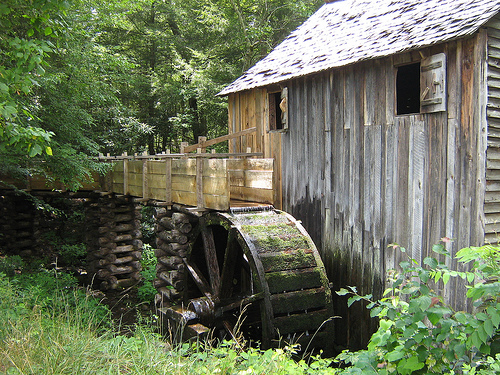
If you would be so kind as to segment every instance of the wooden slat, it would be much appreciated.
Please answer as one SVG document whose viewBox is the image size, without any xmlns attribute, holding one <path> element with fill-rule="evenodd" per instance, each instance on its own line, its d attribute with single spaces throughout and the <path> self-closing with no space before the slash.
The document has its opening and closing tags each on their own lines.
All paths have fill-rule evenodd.
<svg viewBox="0 0 500 375">
<path fill-rule="evenodd" d="M 189 146 L 184 148 L 184 152 L 187 153 L 198 150 L 196 148 L 205 148 L 225 141 L 230 140 L 249 134 L 256 133 L 256 127 L 252 127 L 247 129 L 246 129 L 223 136 L 212 139 L 199 143 Z"/>
<path fill-rule="evenodd" d="M 269 189 L 260 189 L 250 188 L 235 186 L 230 186 L 230 195 L 232 199 L 243 200 L 247 200 L 251 202 L 256 202 L 273 204 L 274 200 L 274 194 L 273 190 Z"/>
<path fill-rule="evenodd" d="M 315 289 L 308 289 L 278 294 L 271 295 L 271 302 L 274 314 L 292 313 L 306 310 L 307 309 L 315 309 L 325 307 L 327 303 L 327 297 L 324 288 L 319 288 Z"/>
<path fill-rule="evenodd" d="M 304 269 L 266 273 L 265 276 L 269 286 L 270 293 L 287 292 L 318 287 L 322 286 L 321 273 L 318 268 L 312 268 L 310 269 Z"/>
<path fill-rule="evenodd" d="M 286 335 L 289 333 L 299 332 L 303 332 L 308 330 L 315 331 L 319 327 L 329 318 L 327 310 L 320 310 L 318 311 L 310 312 L 301 314 L 297 314 L 276 318 L 273 322 L 276 329 L 280 335 Z"/>
</svg>

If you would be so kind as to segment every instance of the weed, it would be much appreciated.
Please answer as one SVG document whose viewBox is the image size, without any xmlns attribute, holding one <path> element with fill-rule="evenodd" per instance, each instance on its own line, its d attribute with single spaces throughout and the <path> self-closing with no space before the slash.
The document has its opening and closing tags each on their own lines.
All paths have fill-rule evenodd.
<svg viewBox="0 0 500 375">
<path fill-rule="evenodd" d="M 141 301 L 146 302 L 153 302 L 155 296 L 157 292 L 153 284 L 153 282 L 156 276 L 156 269 L 157 259 L 151 246 L 147 244 L 144 244 L 142 256 L 141 261 L 142 269 L 141 274 L 143 277 L 143 281 L 142 285 L 138 289 L 138 296 Z"/>
</svg>

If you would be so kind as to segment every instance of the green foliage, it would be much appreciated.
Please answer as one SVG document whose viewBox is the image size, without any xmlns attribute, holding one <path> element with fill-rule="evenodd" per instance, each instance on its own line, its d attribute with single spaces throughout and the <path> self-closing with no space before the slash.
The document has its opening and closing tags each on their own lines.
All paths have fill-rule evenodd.
<svg viewBox="0 0 500 375">
<path fill-rule="evenodd" d="M 13 255 L 15 256 L 4 257 L 0 257 L 0 274 L 2 274 L 6 275 L 10 277 L 14 276 L 16 272 L 20 272 L 24 268 L 25 264 L 21 257 L 18 255 Z"/>
<path fill-rule="evenodd" d="M 155 296 L 157 292 L 153 284 L 153 282 L 156 276 L 156 269 L 157 259 L 151 246 L 146 243 L 143 248 L 142 256 L 141 261 L 142 269 L 141 274 L 143 277 L 143 281 L 142 285 L 138 289 L 138 296 L 141 301 L 148 302 L 153 302 Z"/>
<path fill-rule="evenodd" d="M 473 262 L 470 272 L 459 272 L 451 270 L 436 258 L 428 257 L 424 259 L 424 266 L 420 266 L 416 261 L 410 258 L 400 264 L 402 272 L 394 277 L 391 287 L 386 290 L 381 300 L 372 301 L 372 295 L 360 296 L 355 287 L 339 290 L 338 295 L 351 295 L 348 301 L 349 306 L 356 301 L 364 300 L 368 302 L 367 308 L 371 310 L 370 315 L 379 318 L 379 329 L 372 336 L 368 345 L 368 350 L 354 353 L 344 352 L 336 359 L 352 365 L 345 373 L 355 373 L 360 369 L 363 373 L 400 374 L 425 373 L 452 373 L 463 367 L 475 372 L 475 367 L 490 354 L 490 345 L 500 326 L 500 263 L 498 263 L 500 251 L 499 247 L 486 246 L 479 248 L 468 248 L 460 250 L 457 254 L 459 261 L 465 263 Z M 443 297 L 436 292 L 436 284 L 441 280 L 445 286 L 452 278 L 459 278 L 469 283 L 467 295 L 479 309 L 473 314 L 461 311 L 455 311 L 443 302 Z M 432 249 L 435 253 L 450 257 L 443 244 L 436 244 Z"/>
<path fill-rule="evenodd" d="M 60 17 L 68 7 L 68 2 L 59 0 L 31 0 L 27 1 L 7 0 L 0 5 L 0 26 L 2 30 L 2 36 L 0 40 L 0 153 L 23 154 L 32 157 L 45 153 L 51 156 L 52 150 L 49 144 L 52 133 L 29 123 L 34 117 L 27 99 L 35 86 L 39 85 L 39 77 L 45 73 L 44 66 L 48 53 L 53 52 L 55 47 L 50 39 L 57 34 L 62 24 Z"/>
</svg>

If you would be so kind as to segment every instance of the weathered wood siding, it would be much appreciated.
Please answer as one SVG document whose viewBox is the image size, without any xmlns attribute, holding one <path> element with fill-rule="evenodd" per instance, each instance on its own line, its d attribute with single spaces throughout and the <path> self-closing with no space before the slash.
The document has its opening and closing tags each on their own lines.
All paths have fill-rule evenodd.
<svg viewBox="0 0 500 375">
<path fill-rule="evenodd" d="M 431 254 L 431 246 L 445 236 L 456 239 L 448 248 L 453 252 L 467 245 L 481 245 L 484 240 L 484 212 L 486 133 L 485 57 L 486 33 L 484 29 L 473 38 L 440 45 L 421 51 L 425 57 L 442 52 L 447 55 L 448 112 L 395 116 L 395 82 L 397 65 L 422 59 L 417 52 L 362 63 L 289 82 L 289 129 L 282 139 L 283 208 L 302 221 L 320 249 L 335 289 L 348 285 L 357 286 L 360 292 L 380 296 L 384 288 L 385 272 L 398 264 L 404 257 L 387 245 L 396 242 L 407 248 L 410 255 L 419 261 Z M 335 302 L 335 314 L 342 316 L 336 329 L 336 340 L 355 348 L 366 342 L 375 323 L 360 306 L 347 310 L 345 299 L 337 298 Z M 464 286 L 455 283 L 443 292 L 447 300 L 460 309 L 464 308 Z M 457 267 L 456 261 L 446 261 L 453 267 Z"/>
<path fill-rule="evenodd" d="M 499 243 L 500 221 L 500 18 L 497 17 L 487 25 L 488 43 L 488 56 L 487 73 L 488 95 L 487 102 L 488 136 L 487 167 L 486 176 L 487 180 L 485 200 L 485 241 L 491 243 Z"/>
<path fill-rule="evenodd" d="M 229 122 L 229 135 L 248 128 L 256 127 L 256 133 L 254 134 L 229 141 L 229 153 L 235 153 L 246 152 L 248 147 L 253 152 L 262 152 L 264 158 L 274 158 L 273 190 L 274 194 L 273 200 L 275 207 L 281 208 L 281 196 L 282 192 L 281 175 L 281 133 L 269 132 L 268 116 L 267 89 L 256 89 L 251 91 L 247 91 L 230 95 L 228 99 Z"/>
</svg>

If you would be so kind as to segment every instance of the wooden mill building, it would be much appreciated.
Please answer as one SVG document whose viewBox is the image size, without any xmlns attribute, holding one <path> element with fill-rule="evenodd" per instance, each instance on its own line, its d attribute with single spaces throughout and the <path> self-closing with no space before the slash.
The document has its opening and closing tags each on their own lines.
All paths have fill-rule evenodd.
<svg viewBox="0 0 500 375">
<path fill-rule="evenodd" d="M 400 262 L 400 255 L 387 245 L 396 242 L 407 248 L 412 257 L 420 261 L 429 254 L 431 246 L 445 236 L 455 239 L 448 247 L 453 253 L 461 247 L 498 241 L 500 208 L 500 0 L 328 0 L 321 8 L 268 55 L 219 94 L 229 98 L 229 133 L 255 127 L 256 131 L 244 139 L 230 141 L 230 152 L 241 152 L 249 147 L 275 160 L 275 195 L 281 196 L 282 209 L 300 219 L 317 244 L 335 288 L 354 284 L 364 293 L 380 294 L 384 287 L 385 272 Z M 368 338 L 373 323 L 361 315 L 361 310 L 347 310 L 344 300 L 336 299 L 335 314 L 343 316 L 336 328 L 336 338 L 355 348 Z M 446 299 L 458 308 L 464 308 L 464 286 L 455 284 L 444 292 Z M 447 261 L 454 268 L 457 262 Z"/>
</svg>

